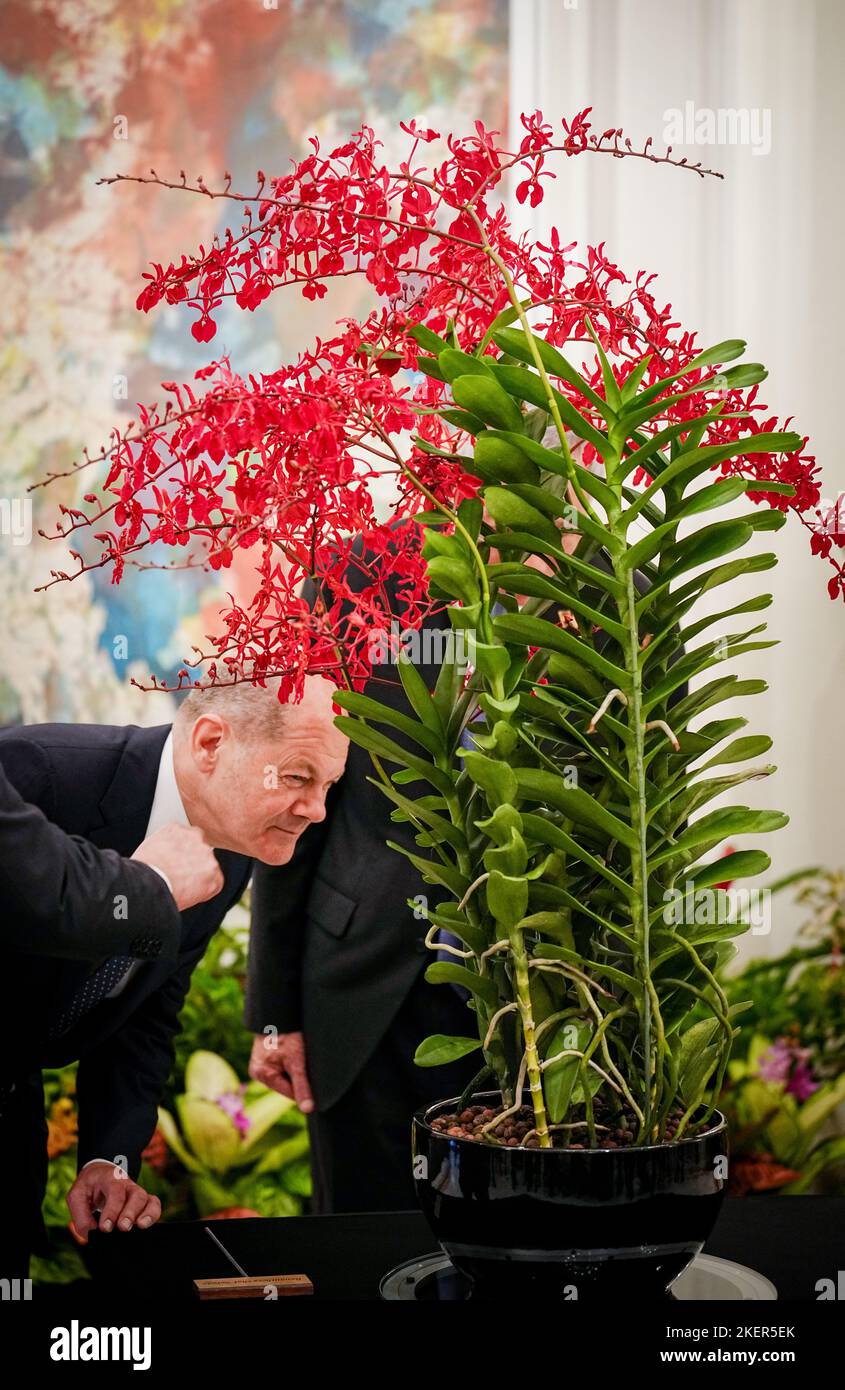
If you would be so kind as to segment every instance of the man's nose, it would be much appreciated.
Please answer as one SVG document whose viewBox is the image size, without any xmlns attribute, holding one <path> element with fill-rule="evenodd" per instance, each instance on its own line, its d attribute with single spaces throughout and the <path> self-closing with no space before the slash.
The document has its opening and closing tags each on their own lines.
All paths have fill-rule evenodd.
<svg viewBox="0 0 845 1390">
<path fill-rule="evenodd" d="M 291 807 L 293 813 L 306 819 L 313 823 L 317 823 L 325 820 L 326 810 L 326 800 L 324 792 L 316 787 L 308 791 L 303 790 Z"/>
</svg>

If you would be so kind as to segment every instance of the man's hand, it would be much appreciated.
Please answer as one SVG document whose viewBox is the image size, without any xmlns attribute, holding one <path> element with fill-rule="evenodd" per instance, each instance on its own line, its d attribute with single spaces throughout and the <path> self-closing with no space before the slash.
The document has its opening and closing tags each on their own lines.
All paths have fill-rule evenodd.
<svg viewBox="0 0 845 1390">
<path fill-rule="evenodd" d="M 82 1169 L 67 1196 L 67 1203 L 71 1214 L 73 1234 L 80 1243 L 87 1244 L 89 1232 L 95 1229 L 110 1233 L 115 1227 L 122 1231 L 128 1231 L 134 1226 L 145 1230 L 161 1217 L 161 1204 L 158 1198 L 149 1194 L 129 1177 L 118 1165 L 105 1161 L 97 1161 L 88 1164 Z M 94 1211 L 99 1211 L 99 1221 L 95 1218 Z"/>
<path fill-rule="evenodd" d="M 287 1097 L 294 1099 L 302 1112 L 308 1114 L 314 1110 L 314 1103 L 306 1068 L 306 1057 L 304 1037 L 300 1031 L 285 1034 L 255 1035 L 248 1072 L 251 1078 Z"/>
<path fill-rule="evenodd" d="M 182 911 L 217 895 L 224 886 L 223 872 L 201 829 L 172 823 L 156 831 L 139 846 L 131 857 L 163 872 L 170 882 L 177 907 Z"/>
</svg>

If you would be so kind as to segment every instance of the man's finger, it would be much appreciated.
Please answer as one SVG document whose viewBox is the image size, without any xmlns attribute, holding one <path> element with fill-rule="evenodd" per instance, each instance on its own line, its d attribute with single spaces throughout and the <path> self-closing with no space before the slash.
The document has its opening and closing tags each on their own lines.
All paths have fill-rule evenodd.
<svg viewBox="0 0 845 1390">
<path fill-rule="evenodd" d="M 106 1199 L 101 1211 L 99 1222 L 99 1230 L 108 1232 L 113 1229 L 122 1213 L 128 1194 L 128 1190 L 131 1185 L 128 1179 L 110 1181 L 105 1187 Z"/>
<path fill-rule="evenodd" d="M 144 1208 L 138 1216 L 135 1223 L 136 1227 L 140 1229 L 146 1229 L 160 1219 L 162 1209 L 160 1199 L 153 1195 L 149 1195 L 145 1194 L 147 1198 Z"/>
<path fill-rule="evenodd" d="M 256 1070 L 252 1077 L 269 1088 L 290 1099 L 294 1099 L 294 1092 L 287 1074 L 280 1065 L 279 1069 L 269 1067 Z"/>
<path fill-rule="evenodd" d="M 69 1231 L 74 1241 L 80 1245 L 87 1245 L 88 1241 L 87 1231 L 84 1235 L 80 1233 L 73 1219 L 71 1219 L 68 1224 Z"/>
<path fill-rule="evenodd" d="M 254 1048 L 251 1057 L 247 1072 L 251 1078 L 284 1095 L 292 1098 L 292 1094 L 287 1077 L 287 1069 L 285 1060 L 281 1050 L 277 1050 L 270 1054 L 261 1049 Z"/>
<path fill-rule="evenodd" d="M 89 1185 L 76 1182 L 72 1187 L 67 1196 L 67 1202 L 76 1239 L 83 1244 L 87 1243 L 88 1232 L 96 1228 L 96 1222 L 93 1217 L 94 1203 L 93 1199 L 94 1193 Z"/>
<path fill-rule="evenodd" d="M 118 1230 L 125 1231 L 130 1230 L 146 1206 L 148 1195 L 143 1188 L 133 1185 L 124 1202 L 123 1208 L 117 1221 Z"/>
<path fill-rule="evenodd" d="M 313 1109 L 313 1098 L 304 1062 L 298 1058 L 288 1060 L 288 1070 L 293 1086 L 293 1096 L 303 1113 L 310 1113 Z"/>
</svg>

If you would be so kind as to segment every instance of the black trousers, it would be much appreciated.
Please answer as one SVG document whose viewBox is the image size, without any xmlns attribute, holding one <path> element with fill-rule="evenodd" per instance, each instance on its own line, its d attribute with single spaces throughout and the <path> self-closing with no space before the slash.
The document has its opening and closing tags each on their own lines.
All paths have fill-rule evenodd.
<svg viewBox="0 0 845 1390">
<path fill-rule="evenodd" d="M 411 1146 L 412 1116 L 416 1109 L 460 1094 L 484 1063 L 480 1050 L 444 1067 L 420 1068 L 412 1061 L 417 1045 L 429 1034 L 472 1036 L 476 1032 L 475 1014 L 468 1009 L 451 986 L 428 984 L 421 973 L 390 1027 L 356 1081 L 336 1104 L 309 1117 L 312 1171 L 314 1184 L 313 1207 L 315 1214 L 407 1210 L 417 1207 L 412 1177 Z"/>
<path fill-rule="evenodd" d="M 0 1189 L 6 1196 L 6 1211 L 0 1226 L 0 1278 L 27 1278 L 31 1254 L 46 1254 L 47 1238 L 41 1215 L 41 1209 L 47 1178 L 47 1134 L 41 1073 L 37 1072 L 0 1082 Z"/>
</svg>

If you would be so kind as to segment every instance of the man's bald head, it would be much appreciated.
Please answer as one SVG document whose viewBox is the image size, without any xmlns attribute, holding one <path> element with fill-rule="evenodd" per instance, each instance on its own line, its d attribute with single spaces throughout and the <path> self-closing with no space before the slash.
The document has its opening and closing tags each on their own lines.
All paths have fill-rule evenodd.
<svg viewBox="0 0 845 1390">
<path fill-rule="evenodd" d="M 191 691 L 179 708 L 174 723 L 174 761 L 180 793 L 190 822 L 200 826 L 213 846 L 245 854 L 272 865 L 287 862 L 301 833 L 310 824 L 324 819 L 326 794 L 343 773 L 349 742 L 334 724 L 333 686 L 320 676 L 306 677 L 302 697 L 297 703 L 280 704 L 276 686 L 258 687 L 246 681 Z"/>
<path fill-rule="evenodd" d="M 216 713 L 222 715 L 242 737 L 265 740 L 280 737 L 291 715 L 295 716 L 296 710 L 329 710 L 336 688 L 322 676 L 306 676 L 301 700 L 295 704 L 279 701 L 277 684 L 271 681 L 263 688 L 247 680 L 192 690 L 180 704 L 175 721 L 175 728 L 187 728 L 201 714 Z"/>
</svg>

